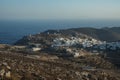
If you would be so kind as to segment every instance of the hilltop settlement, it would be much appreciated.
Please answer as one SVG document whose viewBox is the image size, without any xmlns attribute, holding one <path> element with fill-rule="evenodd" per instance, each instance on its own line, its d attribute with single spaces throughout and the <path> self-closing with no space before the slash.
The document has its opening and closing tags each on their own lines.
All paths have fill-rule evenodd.
<svg viewBox="0 0 120 80">
<path fill-rule="evenodd" d="M 40 33 L 32 35 L 25 36 L 21 39 L 17 41 L 14 45 L 10 45 L 2 44 L 0 46 L 0 80 L 120 80 L 120 43 L 119 38 L 116 38 L 117 40 L 110 39 L 112 40 L 101 39 L 97 37 L 93 36 L 91 36 L 96 34 L 92 32 L 91 33 L 93 35 L 87 34 L 86 34 L 80 31 L 82 30 L 83 32 L 83 28 L 80 29 L 76 29 L 60 30 L 50 30 Z M 104 30 L 109 30 L 105 28 Z M 87 27 L 87 31 L 89 31 L 88 29 Z"/>
</svg>

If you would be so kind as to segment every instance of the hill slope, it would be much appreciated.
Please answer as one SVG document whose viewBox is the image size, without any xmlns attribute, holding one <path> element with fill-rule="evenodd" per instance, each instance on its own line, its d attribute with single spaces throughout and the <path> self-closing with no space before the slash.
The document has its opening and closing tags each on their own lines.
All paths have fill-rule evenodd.
<svg viewBox="0 0 120 80">
<path fill-rule="evenodd" d="M 43 43 L 46 41 L 52 40 L 53 38 L 58 37 L 58 35 L 54 35 L 58 33 L 65 37 L 70 36 L 78 36 L 78 33 L 80 37 L 84 37 L 86 35 L 90 37 L 92 37 L 99 40 L 104 41 L 110 42 L 111 41 L 116 41 L 120 40 L 120 27 L 113 27 L 111 28 L 103 28 L 99 29 L 93 28 L 74 28 L 62 30 L 49 30 L 44 32 L 40 34 L 32 35 L 32 39 L 31 40 L 31 36 L 26 36 L 21 39 L 14 44 L 20 44 L 18 45 L 22 44 L 22 45 L 27 43 L 30 42 L 34 42 L 38 43 L 41 42 L 41 38 L 43 39 L 44 37 L 44 40 L 42 40 Z"/>
<path fill-rule="evenodd" d="M 93 28 L 75 28 L 63 30 L 58 31 L 61 33 L 65 34 L 69 35 L 67 34 L 72 34 L 78 32 L 76 33 L 80 33 L 90 36 L 99 40 L 106 41 L 115 41 L 120 40 L 120 27 L 114 27 L 110 28 L 103 28 L 99 29 Z M 49 30 L 45 32 L 52 32 L 50 33 L 58 32 L 54 30 Z"/>
<path fill-rule="evenodd" d="M 101 29 L 89 28 L 81 28 L 71 29 L 65 30 L 65 32 L 72 31 L 73 32 L 74 31 L 75 32 L 82 33 L 97 39 L 104 41 L 115 41 L 120 40 L 120 28 L 113 27 L 115 28 L 111 28 L 103 29 L 105 28 Z"/>
</svg>

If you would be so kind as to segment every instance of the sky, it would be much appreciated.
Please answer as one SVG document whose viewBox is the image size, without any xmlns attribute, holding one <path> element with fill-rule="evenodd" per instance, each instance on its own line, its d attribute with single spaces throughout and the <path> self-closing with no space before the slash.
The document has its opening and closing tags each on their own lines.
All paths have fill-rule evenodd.
<svg viewBox="0 0 120 80">
<path fill-rule="evenodd" d="M 31 20 L 36 19 L 43 20 L 56 19 L 65 20 L 63 19 L 72 20 L 79 20 L 87 19 L 89 20 L 93 19 L 112 20 L 120 20 L 120 0 L 0 0 L 0 20 L 9 20 L 14 19 Z"/>
</svg>

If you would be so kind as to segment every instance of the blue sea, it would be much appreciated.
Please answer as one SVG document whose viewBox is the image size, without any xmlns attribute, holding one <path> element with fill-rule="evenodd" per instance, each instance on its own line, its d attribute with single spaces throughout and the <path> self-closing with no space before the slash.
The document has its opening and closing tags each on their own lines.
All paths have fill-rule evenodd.
<svg viewBox="0 0 120 80">
<path fill-rule="evenodd" d="M 42 20 L 44 21 L 40 20 L 15 20 L 17 21 L 13 20 L 0 20 L 0 44 L 13 44 L 18 40 L 22 38 L 22 37 L 30 34 L 34 34 L 42 32 L 49 29 L 56 29 L 54 30 L 61 29 L 75 28 L 86 27 L 92 27 L 96 28 L 109 27 L 120 27 L 120 21 L 102 21 L 92 20 L 94 21 L 88 20 Z"/>
</svg>

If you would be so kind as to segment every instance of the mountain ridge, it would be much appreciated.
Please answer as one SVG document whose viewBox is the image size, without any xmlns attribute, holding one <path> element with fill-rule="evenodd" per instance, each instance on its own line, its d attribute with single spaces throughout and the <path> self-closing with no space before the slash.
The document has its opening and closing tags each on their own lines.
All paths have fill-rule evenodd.
<svg viewBox="0 0 120 80">
<path fill-rule="evenodd" d="M 120 40 L 120 35 L 119 37 L 120 33 L 120 27 L 105 28 L 98 29 L 96 28 L 86 27 L 84 28 L 74 28 L 63 30 L 59 30 L 59 32 L 64 33 L 68 33 L 68 34 L 77 32 L 80 33 L 87 35 L 94 38 L 98 39 L 102 41 L 116 41 Z M 45 33 L 50 32 L 54 33 L 52 32 L 57 32 L 57 30 L 49 30 L 47 31 L 43 32 Z"/>
<path fill-rule="evenodd" d="M 68 37 L 66 36 L 71 36 L 75 37 L 76 36 L 81 37 L 82 35 L 82 37 L 86 36 L 94 38 L 101 41 L 105 41 L 110 42 L 119 41 L 120 39 L 120 27 L 105 28 L 98 29 L 96 28 L 87 27 L 83 28 L 72 28 L 68 29 L 54 30 L 48 30 L 43 32 L 39 34 L 25 36 L 21 39 L 16 42 L 15 44 L 20 45 L 24 45 L 25 43 L 30 41 L 31 43 L 32 41 L 37 43 L 37 42 L 39 43 L 42 37 L 43 38 L 44 38 L 45 41 L 50 39 L 47 38 L 51 38 L 51 40 L 56 37 L 61 36 Z M 32 40 L 31 40 L 31 36 L 35 38 L 32 38 Z M 58 34 L 60 35 L 57 35 Z M 78 36 L 79 35 L 81 36 Z"/>
</svg>

